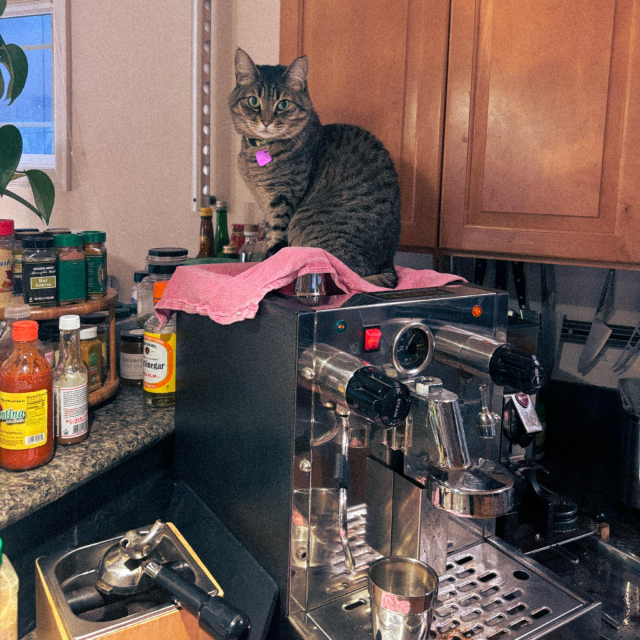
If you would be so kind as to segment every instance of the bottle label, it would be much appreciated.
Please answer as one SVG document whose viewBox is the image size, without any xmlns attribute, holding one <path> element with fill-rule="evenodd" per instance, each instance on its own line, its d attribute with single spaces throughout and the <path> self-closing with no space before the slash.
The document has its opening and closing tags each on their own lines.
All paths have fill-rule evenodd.
<svg viewBox="0 0 640 640">
<path fill-rule="evenodd" d="M 15 256 L 14 255 L 13 275 L 13 295 L 22 295 L 23 291 L 22 280 L 23 275 L 22 262 L 22 254 Z"/>
<path fill-rule="evenodd" d="M 0 300 L 6 300 L 10 301 L 12 296 L 13 290 L 13 253 L 12 249 L 2 249 L 0 252 Z"/>
<path fill-rule="evenodd" d="M 56 434 L 63 439 L 68 438 L 75 438 L 82 435 L 88 431 L 88 414 L 87 383 L 74 387 L 63 388 L 54 386 L 54 412 L 56 423 Z"/>
<path fill-rule="evenodd" d="M 176 333 L 168 334 L 149 333 L 145 331 L 144 336 L 144 369 L 143 386 L 144 390 L 153 393 L 170 393 L 175 392 L 176 343 Z M 162 338 L 169 335 L 168 341 Z"/>
<path fill-rule="evenodd" d="M 92 256 L 88 255 L 86 258 L 86 267 L 87 289 L 88 294 L 102 294 L 106 293 L 106 266 L 104 256 Z"/>
<path fill-rule="evenodd" d="M 137 354 L 123 353 L 122 351 L 120 358 L 120 371 L 121 377 L 130 380 L 143 380 L 144 376 L 144 354 Z"/>
<path fill-rule="evenodd" d="M 47 441 L 48 403 L 48 391 L 44 389 L 32 392 L 16 393 L 0 392 L 0 447 L 11 450 L 25 450 L 43 446 Z"/>
<path fill-rule="evenodd" d="M 24 301 L 28 304 L 57 303 L 57 266 L 55 262 L 23 262 L 23 283 Z"/>
<path fill-rule="evenodd" d="M 84 301 L 86 298 L 86 270 L 85 259 L 80 260 L 59 260 L 58 265 L 59 289 L 59 302 L 74 301 Z"/>
</svg>

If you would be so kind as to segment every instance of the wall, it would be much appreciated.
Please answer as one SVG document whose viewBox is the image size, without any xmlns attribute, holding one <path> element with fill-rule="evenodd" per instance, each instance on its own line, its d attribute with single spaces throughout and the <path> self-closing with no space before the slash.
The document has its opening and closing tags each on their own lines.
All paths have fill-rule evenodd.
<svg viewBox="0 0 640 640">
<path fill-rule="evenodd" d="M 72 80 L 72 191 L 57 191 L 51 226 L 65 226 L 75 229 L 102 229 L 108 232 L 109 270 L 121 283 L 121 300 L 127 299 L 134 271 L 143 267 L 147 249 L 156 246 L 181 246 L 197 252 L 199 218 L 191 212 L 190 192 L 191 148 L 191 1 L 171 0 L 158 4 L 152 0 L 111 0 L 107 2 L 69 0 Z M 233 57 L 237 46 L 242 47 L 260 63 L 277 64 L 279 40 L 279 0 L 214 0 L 212 36 L 212 119 L 213 141 L 212 194 L 229 201 L 231 221 L 258 222 L 258 212 L 250 205 L 252 199 L 234 168 L 239 149 L 240 139 L 233 129 L 226 100 L 234 85 Z M 0 202 L 0 216 L 14 218 L 17 227 L 43 226 L 34 214 L 5 197 Z M 19 194 L 27 198 L 28 190 L 20 189 Z"/>
<path fill-rule="evenodd" d="M 122 282 L 122 298 L 126 298 L 134 270 L 142 267 L 148 247 L 174 245 L 196 251 L 198 220 L 190 211 L 191 2 L 171 0 L 159 5 L 151 0 L 96 2 L 70 0 L 73 98 L 73 136 L 72 191 L 58 192 L 52 225 L 80 229 L 95 228 L 107 230 L 111 272 Z M 234 84 L 233 59 L 236 47 L 244 48 L 258 63 L 278 63 L 280 0 L 219 0 L 213 2 L 212 55 L 212 194 L 229 202 L 230 222 L 258 222 L 259 213 L 235 166 L 241 138 L 233 130 L 226 99 Z M 570 267 L 557 267 L 558 313 L 574 320 L 592 320 L 607 270 Z M 614 386 L 618 380 L 609 370 L 620 350 L 605 350 L 597 366 L 585 379 L 576 372 L 581 346 L 563 343 L 557 378 Z M 640 273 L 620 271 L 618 277 L 612 323 L 634 326 L 640 310 Z M 17 226 L 33 226 L 36 217 L 6 198 L 0 200 L 0 216 L 15 218 Z M 539 266 L 532 264 L 526 266 L 532 308 L 539 307 Z M 397 262 L 411 266 L 430 268 L 431 257 L 417 254 L 401 254 Z M 470 278 L 474 277 L 471 260 L 456 260 L 455 269 Z M 640 374 L 640 362 L 625 375 Z M 490 270 L 486 282 L 493 282 Z"/>
<path fill-rule="evenodd" d="M 560 341 L 559 333 L 563 319 L 592 322 L 608 272 L 609 270 L 583 267 L 555 266 L 557 335 L 556 364 L 552 378 L 558 380 L 613 388 L 617 388 L 618 376 L 611 371 L 612 364 L 616 361 L 622 350 L 614 347 L 605 347 L 599 355 L 593 368 L 583 377 L 576 368 L 584 345 Z M 616 274 L 613 310 L 607 323 L 632 327 L 639 321 L 640 303 L 640 272 L 619 270 Z M 524 265 L 529 309 L 540 311 L 541 283 L 540 264 L 528 263 Z M 418 269 L 432 267 L 431 255 L 413 253 L 399 253 L 396 257 L 396 264 Z M 454 258 L 449 261 L 448 271 L 459 274 L 473 283 L 474 273 L 474 259 Z M 518 305 L 512 274 L 508 269 L 508 288 L 510 296 L 510 308 L 516 310 Z M 640 357 L 636 357 L 631 366 L 622 377 L 640 377 Z M 484 285 L 491 287 L 494 283 L 495 272 L 494 261 L 489 261 Z"/>
<path fill-rule="evenodd" d="M 169 0 L 160 4 L 151 0 L 112 0 L 105 2 L 70 0 L 70 20 L 72 87 L 72 190 L 67 192 L 58 190 L 51 225 L 83 229 L 99 229 L 107 231 L 110 270 L 120 281 L 124 300 L 130 291 L 133 271 L 143 266 L 147 248 L 155 246 L 183 246 L 193 251 L 197 246 L 198 219 L 190 215 L 191 97 L 191 3 L 183 0 Z M 23 208 L 4 197 L 0 202 L 0 216 L 14 218 L 18 227 L 33 226 L 39 219 Z"/>
</svg>

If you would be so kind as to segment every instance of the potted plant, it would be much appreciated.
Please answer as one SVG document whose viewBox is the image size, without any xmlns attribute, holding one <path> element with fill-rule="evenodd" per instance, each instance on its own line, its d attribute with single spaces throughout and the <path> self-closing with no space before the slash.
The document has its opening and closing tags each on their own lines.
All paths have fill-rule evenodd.
<svg viewBox="0 0 640 640">
<path fill-rule="evenodd" d="M 14 125 L 5 125 L 0 128 L 0 197 L 7 196 L 19 202 L 32 211 L 48 224 L 55 200 L 55 191 L 52 181 L 44 171 L 32 169 L 24 171 L 17 170 L 22 154 L 23 144 L 20 132 Z M 5 43 L 0 33 L 0 63 L 7 69 L 9 80 L 6 84 L 0 72 L 0 99 L 13 103 L 20 94 L 25 86 L 28 73 L 28 62 L 25 53 L 18 45 Z M 35 206 L 7 188 L 12 181 L 26 176 L 32 190 Z M 0 17 L 4 13 L 8 0 L 0 0 Z"/>
</svg>

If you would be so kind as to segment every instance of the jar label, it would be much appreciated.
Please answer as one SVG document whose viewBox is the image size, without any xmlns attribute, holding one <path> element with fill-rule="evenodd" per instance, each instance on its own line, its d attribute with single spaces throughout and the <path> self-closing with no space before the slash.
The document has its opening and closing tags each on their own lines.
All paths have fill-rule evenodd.
<svg viewBox="0 0 640 640">
<path fill-rule="evenodd" d="M 120 373 L 121 377 L 130 380 L 143 380 L 144 376 L 144 354 L 133 354 L 121 352 L 120 357 Z"/>
<path fill-rule="evenodd" d="M 94 256 L 86 255 L 86 262 L 87 294 L 98 294 L 102 295 L 106 293 L 106 262 L 104 256 Z"/>
<path fill-rule="evenodd" d="M 23 283 L 24 301 L 28 304 L 57 303 L 57 266 L 55 262 L 37 263 L 23 262 Z"/>
<path fill-rule="evenodd" d="M 54 411 L 56 427 L 56 434 L 63 439 L 68 438 L 75 438 L 82 435 L 88 431 L 88 412 L 87 383 L 73 387 L 63 388 L 54 386 Z"/>
<path fill-rule="evenodd" d="M 23 275 L 22 262 L 22 254 L 14 255 L 13 276 L 13 295 L 22 295 L 23 291 L 22 280 Z"/>
<path fill-rule="evenodd" d="M 150 333 L 144 332 L 144 368 L 143 389 L 152 393 L 170 393 L 175 392 L 176 342 L 176 333 L 168 334 Z M 163 339 L 169 335 L 169 340 Z"/>
<path fill-rule="evenodd" d="M 45 389 L 32 392 L 16 393 L 0 392 L 0 447 L 11 450 L 25 450 L 43 446 L 47 441 L 48 407 L 48 391 Z"/>
<path fill-rule="evenodd" d="M 6 300 L 10 301 L 12 296 L 13 290 L 13 253 L 12 249 L 0 249 L 0 300 L 4 301 Z"/>
<path fill-rule="evenodd" d="M 86 267 L 84 258 L 77 260 L 58 260 L 58 275 L 59 279 L 58 292 L 60 303 L 67 302 L 85 301 L 87 291 L 86 282 Z"/>
</svg>

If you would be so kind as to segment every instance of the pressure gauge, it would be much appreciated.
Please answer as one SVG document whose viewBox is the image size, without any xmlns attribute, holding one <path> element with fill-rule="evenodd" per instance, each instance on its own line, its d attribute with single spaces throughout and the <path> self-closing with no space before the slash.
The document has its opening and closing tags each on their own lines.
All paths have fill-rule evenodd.
<svg viewBox="0 0 640 640">
<path fill-rule="evenodd" d="M 399 373 L 412 376 L 421 373 L 431 361 L 433 356 L 434 340 L 430 329 L 421 322 L 412 322 L 403 326 L 396 334 L 393 340 L 392 351 L 392 363 Z"/>
</svg>

